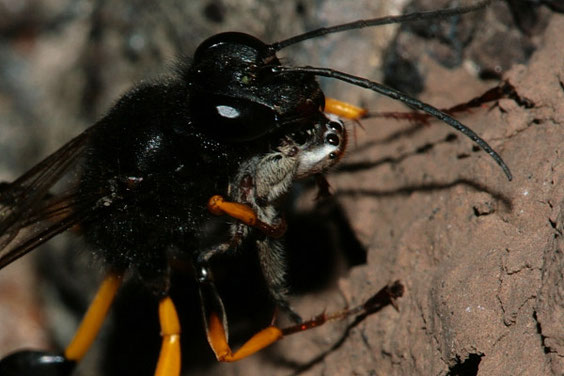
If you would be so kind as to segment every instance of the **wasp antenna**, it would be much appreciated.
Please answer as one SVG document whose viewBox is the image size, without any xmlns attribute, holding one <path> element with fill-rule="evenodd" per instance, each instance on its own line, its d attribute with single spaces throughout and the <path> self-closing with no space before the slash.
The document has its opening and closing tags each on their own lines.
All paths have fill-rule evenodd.
<svg viewBox="0 0 564 376">
<path fill-rule="evenodd" d="M 508 167 L 498 153 L 473 131 L 454 118 L 434 107 L 396 90 L 370 80 L 327 68 L 275 66 L 271 68 L 274 73 L 284 74 L 285 73 L 305 73 L 332 78 L 346 82 L 356 86 L 365 88 L 402 102 L 414 109 L 423 111 L 440 120 L 462 133 L 479 145 L 482 150 L 489 154 L 502 169 L 510 182 L 512 179 L 512 175 Z"/>
<path fill-rule="evenodd" d="M 329 34 L 342 32 L 351 30 L 390 24 L 417 21 L 429 19 L 442 18 L 458 15 L 478 10 L 486 7 L 497 0 L 484 0 L 468 6 L 453 8 L 447 8 L 435 10 L 416 12 L 403 15 L 385 17 L 361 20 L 329 27 L 325 27 L 314 30 L 280 41 L 274 43 L 270 46 L 274 51 L 278 51 L 291 45 L 299 43 L 303 41 L 323 36 Z"/>
</svg>

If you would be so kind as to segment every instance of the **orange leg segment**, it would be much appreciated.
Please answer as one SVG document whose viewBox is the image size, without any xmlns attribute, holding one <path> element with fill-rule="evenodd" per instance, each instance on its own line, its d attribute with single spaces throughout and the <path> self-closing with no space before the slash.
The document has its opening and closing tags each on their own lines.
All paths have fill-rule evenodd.
<svg viewBox="0 0 564 376">
<path fill-rule="evenodd" d="M 225 362 L 234 362 L 245 358 L 261 350 L 286 336 L 311 329 L 330 321 L 344 319 L 350 316 L 356 316 L 357 320 L 361 320 L 368 315 L 377 311 L 389 304 L 395 305 L 395 300 L 403 295 L 404 288 L 399 281 L 385 287 L 362 304 L 353 308 L 329 314 L 324 313 L 302 323 L 281 329 L 275 326 L 269 326 L 254 335 L 235 352 L 229 347 L 227 323 L 223 304 L 214 284 L 209 270 L 203 267 L 199 275 L 201 303 L 207 337 L 209 343 L 218 361 Z"/>
<path fill-rule="evenodd" d="M 257 228 L 266 235 L 272 238 L 280 238 L 286 232 L 286 223 L 283 221 L 277 226 L 270 225 L 258 219 L 256 214 L 252 208 L 247 205 L 235 202 L 225 201 L 223 197 L 219 195 L 213 195 L 208 202 L 208 209 L 212 214 L 219 215 L 227 215 L 239 220 L 249 226 Z"/>
<path fill-rule="evenodd" d="M 64 355 L 66 359 L 77 362 L 82 359 L 90 347 L 99 331 L 113 301 L 116 293 L 122 282 L 122 274 L 111 272 L 106 276 L 89 308 L 84 317 L 73 339 L 64 351 Z"/>
<path fill-rule="evenodd" d="M 367 112 L 367 110 L 353 105 L 348 103 L 344 102 L 331 98 L 325 98 L 325 111 L 331 113 L 340 117 L 352 120 L 357 120 L 363 117 Z"/>
<path fill-rule="evenodd" d="M 234 202 L 225 201 L 223 197 L 219 195 L 213 195 L 208 202 L 208 208 L 211 213 L 217 215 L 222 215 L 226 214 L 241 221 L 249 226 L 255 226 L 258 220 L 256 214 L 253 209 L 246 205 Z"/>
<path fill-rule="evenodd" d="M 228 343 L 225 329 L 220 319 L 217 315 L 212 313 L 208 318 L 207 337 L 210 345 L 215 354 L 218 361 L 225 362 L 234 362 L 245 358 L 261 350 L 282 338 L 282 332 L 279 328 L 272 326 L 266 328 L 257 333 L 253 336 L 234 353 L 232 351 Z"/>
<path fill-rule="evenodd" d="M 178 316 L 173 301 L 168 297 L 164 297 L 159 304 L 159 316 L 161 328 L 162 343 L 156 370 L 154 376 L 176 376 L 180 375 L 181 365 L 180 333 L 181 331 Z"/>
<path fill-rule="evenodd" d="M 208 341 L 218 360 L 224 362 L 234 362 L 245 358 L 257 352 L 288 335 L 294 334 L 315 328 L 331 321 L 344 319 L 351 316 L 356 316 L 357 320 L 362 320 L 368 315 L 377 311 L 390 304 L 397 308 L 396 304 L 396 300 L 403 295 L 404 289 L 403 285 L 397 281 L 392 284 L 384 287 L 369 299 L 362 304 L 352 308 L 328 314 L 323 313 L 305 322 L 282 329 L 274 326 L 270 326 L 257 333 L 248 340 L 240 349 L 233 353 L 227 342 L 226 331 L 218 315 L 212 312 L 208 315 L 206 331 L 207 330 Z"/>
<path fill-rule="evenodd" d="M 239 350 L 233 353 L 228 343 L 228 325 L 224 307 L 221 299 L 217 291 L 210 271 L 205 267 L 197 268 L 199 285 L 202 312 L 208 341 L 218 361 L 227 362 L 233 362 L 244 358 L 264 348 L 282 338 L 282 331 L 274 326 L 268 327 L 262 330 L 249 339 Z"/>
</svg>

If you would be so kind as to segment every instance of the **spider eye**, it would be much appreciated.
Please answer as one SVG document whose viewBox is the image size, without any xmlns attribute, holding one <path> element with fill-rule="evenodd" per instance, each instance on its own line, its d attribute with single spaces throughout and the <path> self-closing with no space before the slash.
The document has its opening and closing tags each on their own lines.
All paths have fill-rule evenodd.
<svg viewBox="0 0 564 376">
<path fill-rule="evenodd" d="M 334 146 L 338 146 L 340 142 L 339 138 L 336 134 L 332 133 L 331 133 L 326 136 L 326 142 Z"/>
<path fill-rule="evenodd" d="M 341 122 L 336 121 L 332 120 L 327 125 L 328 128 L 334 131 L 338 132 L 342 132 L 343 130 L 343 126 Z"/>
</svg>

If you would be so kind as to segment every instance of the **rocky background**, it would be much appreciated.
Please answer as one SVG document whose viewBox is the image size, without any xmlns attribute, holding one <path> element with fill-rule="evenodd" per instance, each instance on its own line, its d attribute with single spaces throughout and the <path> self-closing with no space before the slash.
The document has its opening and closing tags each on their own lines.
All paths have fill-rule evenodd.
<svg viewBox="0 0 564 376">
<path fill-rule="evenodd" d="M 564 187 L 564 45 L 564 18 L 560 1 L 506 1 L 497 2 L 487 10 L 449 20 L 370 29 L 321 38 L 282 51 L 286 61 L 302 65 L 326 66 L 384 82 L 443 109 L 466 102 L 497 86 L 512 88 L 499 98 L 455 115 L 493 145 L 510 167 L 515 178 L 509 183 L 495 163 L 464 137 L 438 121 L 401 121 L 389 118 L 362 120 L 362 127 L 350 123 L 351 141 L 347 158 L 328 176 L 333 197 L 316 202 L 312 182 L 300 184 L 288 210 L 289 229 L 287 243 L 294 308 L 305 317 L 358 304 L 393 280 L 400 280 L 407 288 L 396 309 L 388 307 L 347 330 L 347 322 L 342 321 L 290 337 L 259 354 L 235 364 L 217 364 L 205 341 L 191 276 L 178 276 L 174 293 L 183 321 L 184 373 L 191 375 L 564 375 L 564 259 L 562 243 Z M 306 30 L 362 18 L 465 3 L 461 1 L 280 1 L 225 0 L 173 1 L 0 0 L 0 181 L 13 179 L 99 118 L 126 89 L 139 80 L 168 72 L 176 59 L 188 57 L 204 38 L 220 31 L 239 30 L 272 42 Z M 22 347 L 64 348 L 101 275 L 78 240 L 71 237 L 58 239 L 0 272 L 0 355 Z M 155 300 L 132 282 L 124 288 L 97 344 L 77 370 L 78 375 L 151 375 L 160 344 Z M 218 284 L 227 306 L 233 343 L 239 343 L 270 321 L 273 309 L 260 285 L 252 250 L 218 265 Z M 323 80 L 328 95 L 363 106 L 375 113 L 408 111 L 402 105 L 357 88 Z"/>
</svg>

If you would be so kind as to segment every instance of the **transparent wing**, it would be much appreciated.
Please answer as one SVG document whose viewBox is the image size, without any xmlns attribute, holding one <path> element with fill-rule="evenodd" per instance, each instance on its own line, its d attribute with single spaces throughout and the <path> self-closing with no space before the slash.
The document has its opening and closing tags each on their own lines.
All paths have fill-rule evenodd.
<svg viewBox="0 0 564 376">
<path fill-rule="evenodd" d="M 104 192 L 81 192 L 71 187 L 57 194 L 50 193 L 51 188 L 60 183 L 77 164 L 87 147 L 90 136 L 95 127 L 90 128 L 66 144 L 23 175 L 14 182 L 0 184 L 0 269 L 7 265 L 51 238 L 94 214 L 97 202 L 104 196 Z"/>
</svg>

